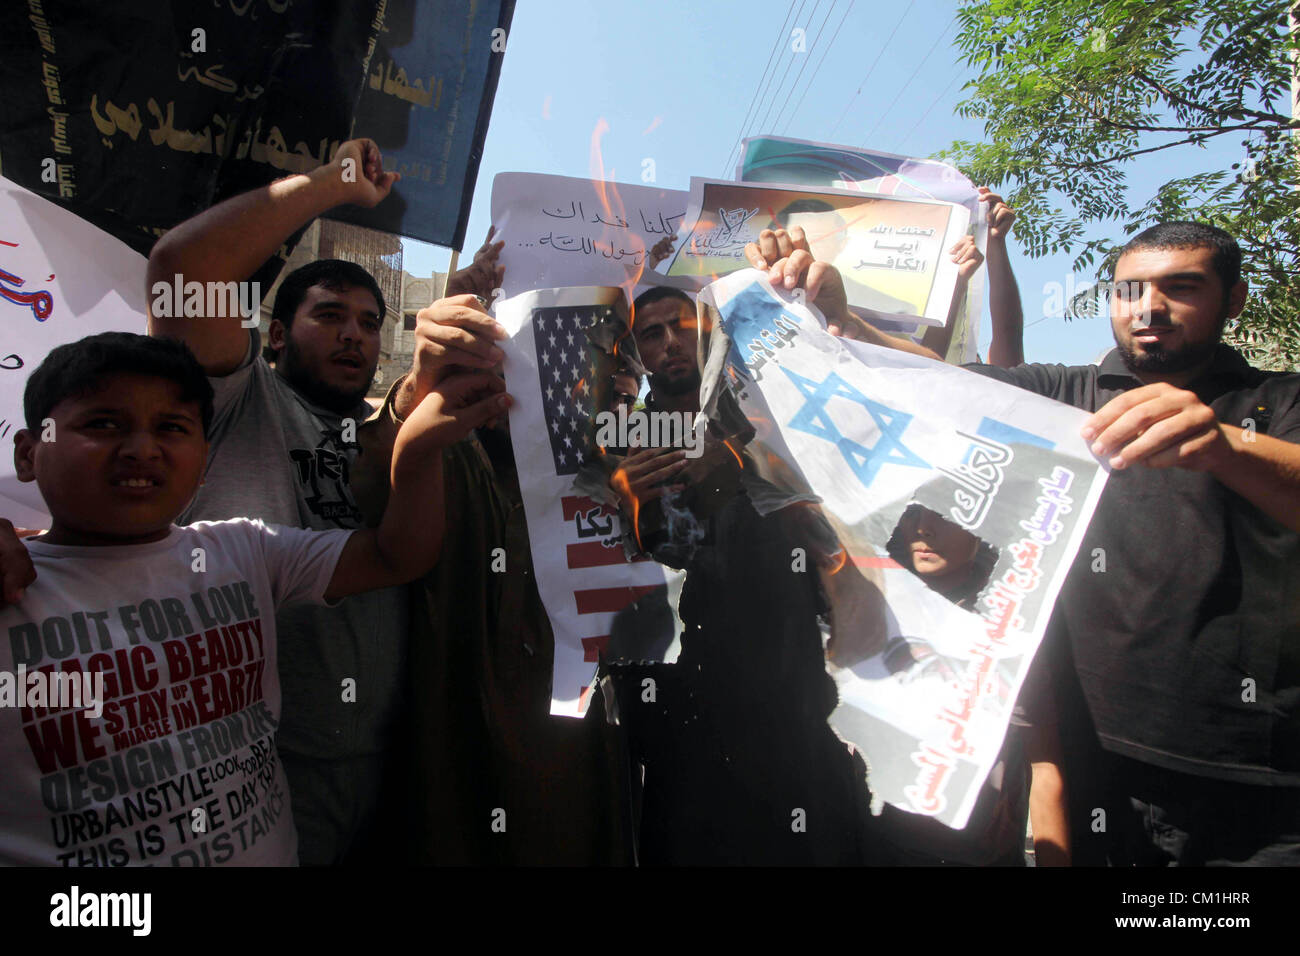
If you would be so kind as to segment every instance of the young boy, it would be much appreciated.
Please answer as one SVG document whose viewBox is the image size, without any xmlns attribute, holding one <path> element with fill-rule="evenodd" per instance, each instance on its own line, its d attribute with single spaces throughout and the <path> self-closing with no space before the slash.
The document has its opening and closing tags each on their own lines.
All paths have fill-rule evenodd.
<svg viewBox="0 0 1300 956">
<path fill-rule="evenodd" d="M 313 532 L 242 519 L 174 526 L 201 484 L 214 396 L 201 367 L 182 343 L 123 333 L 105 333 L 54 349 L 28 380 L 24 401 L 27 428 L 16 434 L 15 464 L 20 481 L 36 481 L 52 517 L 51 530 L 27 543 L 36 577 L 21 595 L 15 592 L 25 570 L 11 552 L 1 557 L 6 605 L 0 615 L 0 865 L 293 865 L 298 860 L 287 785 L 274 748 L 280 710 L 274 613 L 283 605 L 306 602 L 331 604 L 351 594 L 411 581 L 435 565 L 444 529 L 441 450 L 510 405 L 499 379 L 479 372 L 448 377 L 408 417 L 397 436 L 392 462 L 392 492 L 377 530 Z M 367 690 L 345 680 L 337 693 L 354 700 Z"/>
</svg>

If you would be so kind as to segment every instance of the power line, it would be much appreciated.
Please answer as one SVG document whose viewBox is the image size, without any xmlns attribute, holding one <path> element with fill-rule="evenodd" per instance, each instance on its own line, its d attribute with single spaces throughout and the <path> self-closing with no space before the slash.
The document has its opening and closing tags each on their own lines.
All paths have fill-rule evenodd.
<svg viewBox="0 0 1300 956">
<path fill-rule="evenodd" d="M 853 96 L 848 103 L 832 128 L 829 135 L 833 138 L 837 129 L 869 79 L 891 41 L 914 4 L 914 0 L 909 0 L 908 6 L 904 10 L 902 14 L 874 60 Z"/>
<path fill-rule="evenodd" d="M 766 125 L 772 109 L 789 73 L 796 55 L 792 49 L 781 79 L 768 104 L 767 110 L 764 114 L 763 119 L 756 124 L 753 132 L 761 132 Z M 816 0 L 812 15 L 809 20 L 815 15 L 816 9 L 821 5 L 821 0 Z"/>
<path fill-rule="evenodd" d="M 728 154 L 724 163 L 723 176 L 726 176 L 731 157 L 744 136 L 744 131 L 749 120 L 750 114 L 760 97 L 760 90 L 765 88 L 765 80 L 770 81 L 770 69 L 773 63 L 773 59 L 787 34 L 786 30 L 794 15 L 794 2 L 791 0 L 787 13 L 786 19 L 769 54 L 768 61 L 756 84 L 755 91 L 740 127 L 740 133 Z"/>
<path fill-rule="evenodd" d="M 817 67 L 804 90 L 781 134 L 785 135 L 790 125 L 798 114 L 803 102 L 812 86 L 813 86 L 827 55 L 842 32 L 843 25 L 857 0 L 850 0 L 831 40 L 819 59 Z"/>
<path fill-rule="evenodd" d="M 810 53 L 804 56 L 802 65 L 781 107 L 778 111 L 773 126 L 773 131 L 776 125 L 780 124 L 782 116 L 800 82 L 812 57 Z M 817 50 L 822 34 L 838 0 L 831 0 L 831 3 L 812 43 L 811 50 Z M 816 7 L 813 14 L 809 19 L 810 24 L 815 15 Z"/>
<path fill-rule="evenodd" d="M 957 81 L 965 75 L 966 70 L 960 69 L 956 75 L 952 78 L 944 89 L 934 100 L 921 116 L 916 123 L 900 142 L 895 151 L 901 153 L 902 148 L 921 126 L 930 113 L 949 91 Z"/>
<path fill-rule="evenodd" d="M 866 148 L 872 137 L 884 119 L 898 102 L 902 95 L 908 88 L 919 73 L 925 63 L 937 48 L 939 44 L 956 22 L 955 17 L 945 28 L 943 32 L 938 36 L 927 53 L 917 65 L 913 72 L 900 88 L 898 92 L 890 104 L 880 116 L 863 143 L 861 147 Z"/>
</svg>

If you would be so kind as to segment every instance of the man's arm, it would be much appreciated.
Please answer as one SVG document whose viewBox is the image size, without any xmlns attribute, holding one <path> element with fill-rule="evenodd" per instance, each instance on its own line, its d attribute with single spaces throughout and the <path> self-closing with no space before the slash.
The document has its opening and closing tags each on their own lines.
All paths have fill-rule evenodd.
<svg viewBox="0 0 1300 956">
<path fill-rule="evenodd" d="M 511 403 L 500 377 L 485 373 L 467 373 L 446 378 L 435 387 L 405 421 L 394 442 L 391 469 L 391 491 L 379 528 L 355 531 L 346 542 L 324 597 L 331 602 L 349 595 L 408 582 L 430 570 L 438 561 L 445 524 L 442 463 L 443 448 L 466 437 L 472 429 L 507 410 Z"/>
<path fill-rule="evenodd" d="M 989 235 L 987 252 L 991 337 L 988 363 L 1005 368 L 1012 368 L 1024 363 L 1023 340 L 1023 310 L 1017 282 L 1011 267 L 1006 243 L 1017 213 L 1003 201 L 1001 197 L 984 187 L 980 187 L 981 200 L 989 203 Z"/>
<path fill-rule="evenodd" d="M 1154 468 L 1177 467 L 1206 472 L 1292 531 L 1300 532 L 1300 445 L 1266 435 L 1248 434 L 1241 428 L 1220 423 L 1212 410 L 1193 393 L 1163 382 L 1129 390 L 1106 404 L 1087 421 L 1080 434 L 1092 443 L 1092 452 L 1108 461 L 1117 470 L 1139 463 Z"/>
<path fill-rule="evenodd" d="M 1288 441 L 1254 433 L 1247 442 L 1245 430 L 1236 426 L 1220 425 L 1232 452 L 1223 463 L 1210 470 L 1217 480 L 1293 531 L 1300 532 L 1300 446 Z"/>
<path fill-rule="evenodd" d="M 347 203 L 370 207 L 385 199 L 400 175 L 383 171 L 381 155 L 372 140 L 354 140 L 343 144 L 329 163 L 307 174 L 292 175 L 225 201 L 176 226 L 156 243 L 148 260 L 146 297 L 152 304 L 154 284 L 179 282 L 238 282 L 247 280 L 295 231 L 334 206 Z M 249 338 L 241 316 L 165 317 L 150 313 L 149 334 L 184 340 L 209 375 L 220 376 L 232 372 L 246 356 Z"/>
<path fill-rule="evenodd" d="M 398 417 L 405 417 L 442 378 L 459 370 L 493 369 L 504 360 L 504 353 L 493 343 L 507 338 L 507 332 L 487 313 L 487 307 L 504 280 L 504 267 L 497 262 L 505 241 L 492 242 L 496 227 L 490 227 L 484 243 L 476 253 L 471 264 L 449 277 L 443 297 L 417 313 L 412 366 L 404 378 L 394 399 L 393 410 Z"/>
<path fill-rule="evenodd" d="M 19 531 L 7 519 L 0 519 L 0 607 L 17 604 L 21 601 L 26 588 L 36 580 L 36 573 L 28 551 L 21 541 L 21 537 L 32 533 Z"/>
<path fill-rule="evenodd" d="M 1070 845 L 1067 798 L 1061 769 L 1062 757 L 1058 729 L 1054 723 L 1024 727 L 1026 756 L 1031 768 L 1031 779 L 1029 799 L 1029 815 L 1033 836 L 1037 866 L 1070 866 Z"/>
<path fill-rule="evenodd" d="M 958 268 L 949 314 L 944 327 L 930 327 L 922 338 L 922 346 L 929 349 L 942 360 L 946 358 L 955 326 L 968 292 L 970 281 L 985 259 L 975 244 L 973 236 L 964 237 L 949 250 L 950 257 Z"/>
</svg>

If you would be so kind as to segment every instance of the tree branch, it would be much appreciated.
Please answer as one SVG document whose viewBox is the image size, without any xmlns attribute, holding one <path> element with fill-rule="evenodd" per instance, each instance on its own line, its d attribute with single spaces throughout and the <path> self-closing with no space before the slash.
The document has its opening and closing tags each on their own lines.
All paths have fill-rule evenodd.
<svg viewBox="0 0 1300 956">
<path fill-rule="evenodd" d="M 1059 168 L 1078 170 L 1090 169 L 1116 162 L 1132 158 L 1136 156 L 1199 142 L 1209 137 L 1202 135 L 1196 135 L 1180 140 L 1151 147 L 1116 154 L 1103 158 L 1082 163 L 1070 163 L 1060 162 L 1056 164 Z M 1243 124 L 1239 126 L 1218 128 L 1208 136 L 1215 136 L 1244 129 L 1254 129 L 1259 128 L 1257 124 Z"/>
<path fill-rule="evenodd" d="M 1188 108 L 1211 116 L 1225 114 L 1227 110 L 1207 106 L 1192 100 L 1167 88 L 1141 70 L 1135 70 L 1133 76 L 1155 89 L 1168 99 Z M 1241 104 L 1233 107 L 1233 111 L 1239 111 L 1245 116 L 1252 116 L 1258 121 L 1285 127 L 1300 127 L 1300 123 L 1287 116 L 1281 114 L 1258 111 Z"/>
</svg>

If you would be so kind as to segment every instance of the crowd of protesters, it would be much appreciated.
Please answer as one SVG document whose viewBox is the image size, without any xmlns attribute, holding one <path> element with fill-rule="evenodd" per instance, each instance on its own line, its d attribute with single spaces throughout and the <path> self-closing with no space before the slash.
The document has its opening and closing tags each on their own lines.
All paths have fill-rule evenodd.
<svg viewBox="0 0 1300 956">
<path fill-rule="evenodd" d="M 265 342 L 238 318 L 149 316 L 149 337 L 109 333 L 57 348 L 30 377 L 15 458 L 20 479 L 37 482 L 53 522 L 39 537 L 0 536 L 5 640 L 35 662 L 46 624 L 92 606 L 187 606 L 195 553 L 231 569 L 264 648 L 264 728 L 275 752 L 260 768 L 285 805 L 269 836 L 211 843 L 213 862 L 287 864 L 709 864 L 1024 865 L 1027 821 L 1037 865 L 1300 864 L 1300 376 L 1255 370 L 1220 338 L 1247 300 L 1237 242 L 1217 227 L 1182 221 L 1157 225 L 1129 239 L 1114 265 L 1113 348 L 1096 366 L 1023 364 L 1023 311 L 1005 247 L 1016 213 L 987 189 L 988 261 L 969 236 L 948 252 L 958 269 L 954 315 L 977 269 L 987 266 L 992 336 L 987 363 L 966 368 L 1092 413 L 1082 434 L 1112 473 L 1060 595 L 998 760 L 967 827 L 959 831 L 891 807 L 873 814 L 869 767 L 826 724 L 836 701 L 821 630 L 833 589 L 853 588 L 852 574 L 789 576 L 789 554 L 799 546 L 823 569 L 836 538 L 816 506 L 760 514 L 738 486 L 710 511 L 701 543 L 683 555 L 678 662 L 606 665 L 584 720 L 549 716 L 554 639 L 536 585 L 501 376 L 503 330 L 485 308 L 502 275 L 493 236 L 417 318 L 413 364 L 375 411 L 364 401 L 377 367 L 386 304 L 380 287 L 362 267 L 339 260 L 316 261 L 283 278 Z M 242 282 L 300 229 L 336 205 L 382 203 L 397 182 L 370 141 L 346 142 L 330 164 L 220 203 L 166 233 L 149 256 L 148 281 Z M 813 257 L 802 228 L 765 230 L 745 254 L 776 286 L 804 288 L 833 333 L 941 359 L 954 322 L 917 340 L 881 331 L 849 306 L 838 271 Z M 651 290 L 635 302 L 633 329 L 649 408 L 700 411 L 695 303 L 679 290 Z M 74 773 L 59 792 L 34 768 L 0 782 L 0 863 L 147 862 L 147 836 L 87 859 L 50 823 L 77 795 Z M 915 505 L 889 544 L 891 556 L 953 602 L 970 602 L 990 571 L 977 537 Z M 689 462 L 674 449 L 624 448 L 610 493 L 628 506 L 681 489 Z M 928 645 L 900 639 L 884 649 L 892 672 L 919 674 L 948 666 Z M 15 722 L 0 726 L 0 755 L 12 767 L 35 732 Z M 83 733 L 81 757 L 92 801 L 108 763 Z M 615 373 L 615 402 L 635 403 L 642 384 L 627 366 Z M 129 770 L 117 798 L 148 787 Z M 94 670 L 92 640 L 78 664 Z"/>
</svg>

